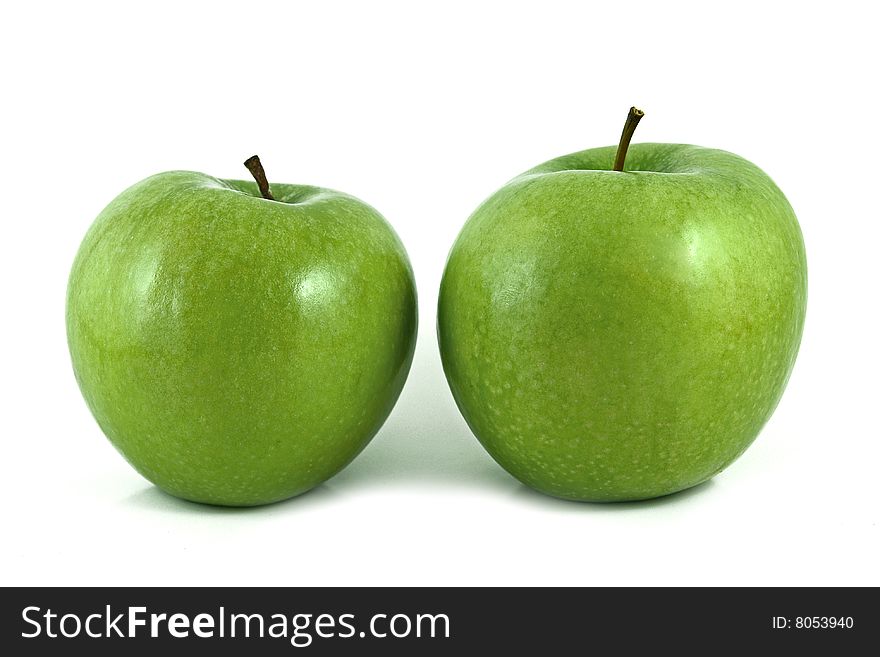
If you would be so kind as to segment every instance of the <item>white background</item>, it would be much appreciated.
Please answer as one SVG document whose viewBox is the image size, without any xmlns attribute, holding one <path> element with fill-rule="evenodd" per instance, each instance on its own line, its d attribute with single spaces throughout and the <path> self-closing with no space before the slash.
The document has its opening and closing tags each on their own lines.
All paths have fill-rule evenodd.
<svg viewBox="0 0 880 657">
<path fill-rule="evenodd" d="M 507 585 L 754 584 L 880 584 L 878 361 L 877 63 L 876 26 L 865 3 L 705 2 L 358 3 L 158 2 L 146 3 L 24 2 L 5 7 L 0 22 L 3 210 L 2 215 L 2 447 L 1 584 Z M 786 192 L 802 223 L 810 269 L 810 298 L 802 350 L 784 400 L 754 446 L 712 482 L 677 496 L 640 504 L 594 505 L 558 501 L 527 490 L 497 467 L 470 434 L 454 405 L 440 368 L 434 329 L 437 290 L 446 254 L 464 221 L 481 200 L 522 170 L 563 153 L 616 142 L 631 103 L 647 110 L 635 141 L 688 142 L 735 151 L 764 168 Z M 222 177 L 248 177 L 240 162 L 256 151 L 273 181 L 334 187 L 361 197 L 386 215 L 409 250 L 419 286 L 421 320 L 417 353 L 409 381 L 390 419 L 365 452 L 345 471 L 304 497 L 256 510 L 225 510 L 179 501 L 155 490 L 129 467 L 102 436 L 74 384 L 65 341 L 64 300 L 67 275 L 79 242 L 98 211 L 125 187 L 160 170 L 191 169 Z"/>
</svg>

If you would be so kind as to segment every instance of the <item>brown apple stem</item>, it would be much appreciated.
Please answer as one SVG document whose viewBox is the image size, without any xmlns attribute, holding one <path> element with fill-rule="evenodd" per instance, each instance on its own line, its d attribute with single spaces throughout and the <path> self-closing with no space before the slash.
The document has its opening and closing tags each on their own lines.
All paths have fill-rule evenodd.
<svg viewBox="0 0 880 657">
<path fill-rule="evenodd" d="M 269 188 L 269 184 L 263 167 L 258 156 L 254 154 L 243 163 L 248 169 L 256 181 L 262 197 L 268 200 L 275 200 Z"/>
<path fill-rule="evenodd" d="M 619 143 L 613 167 L 613 171 L 623 171 L 627 152 L 633 134 L 640 120 L 644 115 L 643 111 L 635 107 L 631 107 L 628 114 Z"/>
</svg>

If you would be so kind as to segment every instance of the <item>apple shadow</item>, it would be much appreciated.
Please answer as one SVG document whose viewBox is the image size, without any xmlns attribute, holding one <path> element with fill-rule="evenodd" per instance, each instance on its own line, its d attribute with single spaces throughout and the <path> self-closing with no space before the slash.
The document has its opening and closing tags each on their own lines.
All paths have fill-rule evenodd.
<svg viewBox="0 0 880 657">
<path fill-rule="evenodd" d="M 346 468 L 330 480 L 327 485 L 337 491 L 348 493 L 356 489 L 404 486 L 455 488 L 468 487 L 511 491 L 519 485 L 484 450 L 472 433 L 459 412 L 446 383 L 435 341 L 423 336 L 407 383 L 394 409 L 382 429 L 360 455 Z"/>
<path fill-rule="evenodd" d="M 284 508 L 296 504 L 300 507 L 326 503 L 327 499 L 336 497 L 335 493 L 324 484 L 292 498 L 260 506 L 238 507 L 216 505 L 191 501 L 176 497 L 153 485 L 150 485 L 126 497 L 124 501 L 127 505 L 135 508 L 165 513 L 173 513 L 207 515 L 269 515 L 280 511 Z"/>
<path fill-rule="evenodd" d="M 550 496 L 523 485 L 517 488 L 514 494 L 516 498 L 524 502 L 541 507 L 573 512 L 618 513 L 649 510 L 670 506 L 678 505 L 707 494 L 716 486 L 715 479 L 710 479 L 695 486 L 659 497 L 642 500 L 613 502 L 590 502 L 571 500 Z"/>
</svg>

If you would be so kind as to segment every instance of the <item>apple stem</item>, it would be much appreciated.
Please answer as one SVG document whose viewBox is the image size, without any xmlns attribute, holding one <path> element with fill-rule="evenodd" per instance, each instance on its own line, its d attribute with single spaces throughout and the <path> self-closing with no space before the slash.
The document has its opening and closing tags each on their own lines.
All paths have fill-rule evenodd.
<svg viewBox="0 0 880 657">
<path fill-rule="evenodd" d="M 260 161 L 259 155 L 253 155 L 244 162 L 244 164 L 250 172 L 256 181 L 260 192 L 263 198 L 269 200 L 275 200 L 269 188 L 269 184 L 263 167 Z"/>
<path fill-rule="evenodd" d="M 613 171 L 623 171 L 627 152 L 633 134 L 640 120 L 644 115 L 643 111 L 635 107 L 631 107 L 628 114 L 619 143 L 613 167 Z"/>
</svg>

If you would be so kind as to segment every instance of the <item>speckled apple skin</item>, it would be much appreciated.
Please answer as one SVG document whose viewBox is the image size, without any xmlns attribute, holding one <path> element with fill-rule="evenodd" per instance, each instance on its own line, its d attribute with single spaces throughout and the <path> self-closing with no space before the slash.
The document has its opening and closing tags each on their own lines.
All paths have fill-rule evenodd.
<svg viewBox="0 0 880 657">
<path fill-rule="evenodd" d="M 301 493 L 323 482 L 350 462 L 380 428 L 398 397 L 411 364 L 417 323 L 416 298 L 413 274 L 404 249 L 393 230 L 375 210 L 349 195 L 313 187 L 272 184 L 276 201 L 261 199 L 255 183 L 220 180 L 193 172 L 170 172 L 151 177 L 124 191 L 99 215 L 82 243 L 70 274 L 66 314 L 69 345 L 76 377 L 89 408 L 109 440 L 141 474 L 167 492 L 189 500 L 221 505 L 247 506 L 275 502 Z"/>
<path fill-rule="evenodd" d="M 752 443 L 780 400 L 795 361 L 804 323 L 807 289 L 805 250 L 796 217 L 783 194 L 759 168 L 732 153 L 686 145 L 638 144 L 630 147 L 624 172 L 610 171 L 615 147 L 588 150 L 549 161 L 515 178 L 482 204 L 468 220 L 451 251 L 439 293 L 438 332 L 444 368 L 455 400 L 475 435 L 499 464 L 528 486 L 565 499 L 599 501 L 635 500 L 665 495 L 699 484 L 726 468 Z"/>
</svg>

